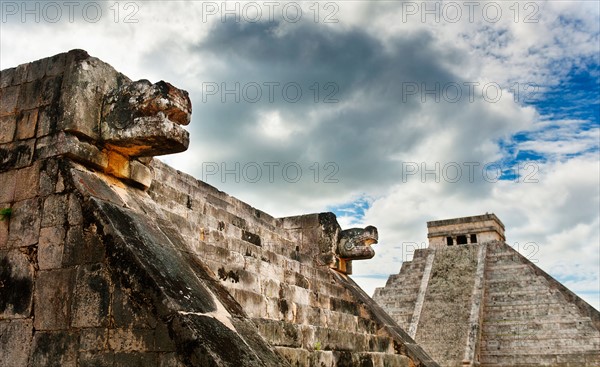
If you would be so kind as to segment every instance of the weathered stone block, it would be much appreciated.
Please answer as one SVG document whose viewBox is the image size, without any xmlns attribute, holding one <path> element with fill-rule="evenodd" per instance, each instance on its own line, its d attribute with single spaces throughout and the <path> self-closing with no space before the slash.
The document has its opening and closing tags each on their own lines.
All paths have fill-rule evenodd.
<svg viewBox="0 0 600 367">
<path fill-rule="evenodd" d="M 101 112 L 102 102 L 106 93 L 116 87 L 119 82 L 125 82 L 129 80 L 109 65 L 95 58 L 91 57 L 81 50 L 74 50 L 69 52 L 62 85 L 60 104 L 64 106 L 63 117 L 59 122 L 58 129 L 85 135 L 94 140 L 99 140 L 98 124 Z"/>
<path fill-rule="evenodd" d="M 143 164 L 135 160 L 133 160 L 129 162 L 130 164 L 130 174 L 129 178 L 139 184 L 145 188 L 149 188 L 152 182 L 153 178 L 153 174 L 152 170 Z"/>
<path fill-rule="evenodd" d="M 185 367 L 185 365 L 181 362 L 179 360 L 176 353 L 166 353 L 164 354 L 159 354 L 158 361 L 158 367 Z"/>
<path fill-rule="evenodd" d="M 55 192 L 55 187 L 57 179 L 58 168 L 58 164 L 57 160 L 50 159 L 42 161 L 41 165 L 39 183 L 39 195 L 44 197 L 49 195 Z M 42 139 L 38 139 L 38 143 L 39 141 Z"/>
<path fill-rule="evenodd" d="M 35 110 L 23 111 L 19 114 L 17 121 L 17 132 L 16 139 L 19 140 L 29 139 L 34 137 L 37 126 L 37 117 L 38 113 L 36 108 Z"/>
<path fill-rule="evenodd" d="M 15 74 L 16 68 L 8 68 L 10 69 L 1 70 L 0 73 L 0 88 L 5 88 L 12 85 L 13 79 Z"/>
<path fill-rule="evenodd" d="M 122 352 L 127 352 L 138 351 L 136 352 L 150 351 L 154 350 L 154 330 L 150 329 L 111 329 L 109 332 L 109 346 L 111 350 Z"/>
<path fill-rule="evenodd" d="M 129 296 L 119 287 L 115 287 L 113 293 L 112 315 L 115 327 L 128 328 L 152 328 L 156 327 L 157 323 L 154 317 L 140 304 L 134 300 L 131 300 Z"/>
<path fill-rule="evenodd" d="M 287 217 L 282 219 L 283 226 L 287 231 L 291 238 L 296 240 L 296 257 L 299 259 L 306 259 L 311 262 L 316 259 L 320 264 L 331 266 L 335 263 L 337 242 L 341 229 L 337 221 L 335 214 L 328 212 L 323 213 L 313 214 L 291 217 Z"/>
<path fill-rule="evenodd" d="M 60 268 L 63 260 L 63 256 L 65 233 L 65 229 L 61 226 L 54 227 L 42 228 L 40 231 L 40 235 L 38 247 L 38 261 L 39 269 L 43 270 Z"/>
<path fill-rule="evenodd" d="M 302 335 L 299 326 L 294 324 L 283 321 L 262 319 L 260 320 L 256 320 L 260 333 L 268 340 L 270 340 L 273 345 L 297 348 L 302 347 Z"/>
<path fill-rule="evenodd" d="M 77 335 L 66 331 L 52 332 L 43 332 L 37 331 L 34 336 L 30 365 L 42 367 L 53 367 L 57 366 L 66 367 L 76 367 L 77 363 Z"/>
<path fill-rule="evenodd" d="M 90 230 L 84 230 L 81 225 L 71 226 L 67 232 L 63 257 L 63 266 L 70 266 L 103 261 L 105 249 L 104 246 L 95 233 Z"/>
<path fill-rule="evenodd" d="M 316 351 L 311 355 L 310 366 L 331 367 L 336 366 L 336 360 L 334 356 L 332 351 L 324 351 L 320 350 Z M 352 364 L 347 365 L 351 366 Z"/>
<path fill-rule="evenodd" d="M 47 59 L 46 76 L 54 76 L 62 74 L 64 71 L 66 63 L 66 53 L 62 53 L 57 55 L 56 55 Z"/>
<path fill-rule="evenodd" d="M 12 142 L 15 134 L 17 124 L 15 115 L 7 115 L 5 116 L 0 116 L 0 144 Z"/>
<path fill-rule="evenodd" d="M 95 197 L 114 203 L 120 206 L 125 206 L 125 204 L 121 198 L 110 186 L 107 182 L 96 175 L 86 170 L 72 169 L 71 172 L 73 176 L 73 182 L 81 192 L 93 192 Z"/>
<path fill-rule="evenodd" d="M 73 269 L 58 269 L 60 270 L 39 271 L 37 278 L 34 298 L 35 300 L 35 310 L 34 327 L 38 330 L 53 330 L 66 329 L 70 326 L 71 306 L 71 302 L 73 291 Z"/>
<path fill-rule="evenodd" d="M 108 166 L 108 158 L 106 154 L 93 145 L 76 139 L 75 137 L 69 136 L 69 139 L 67 139 L 70 143 L 67 150 L 64 152 L 66 156 L 89 166 L 101 169 L 106 169 Z"/>
<path fill-rule="evenodd" d="M 47 77 L 42 80 L 41 88 L 39 92 L 39 106 L 47 106 L 51 104 L 58 104 L 58 100 L 60 95 L 62 83 L 62 76 L 55 76 L 53 77 Z"/>
<path fill-rule="evenodd" d="M 26 254 L 22 253 L 18 250 L 13 250 L 8 252 L 0 252 L 0 319 L 4 319 L 25 317 L 29 317 L 31 313 L 33 286 L 34 268 L 31 260 Z"/>
<path fill-rule="evenodd" d="M 30 63 L 28 67 L 27 74 L 27 82 L 32 82 L 32 81 L 40 79 L 44 77 L 47 66 L 47 58 L 45 58 Z"/>
<path fill-rule="evenodd" d="M 37 137 L 42 137 L 56 132 L 57 122 L 58 117 L 55 109 L 51 106 L 46 106 L 38 109 Z"/>
<path fill-rule="evenodd" d="M 142 367 L 155 366 L 157 363 L 157 357 L 158 357 L 156 353 L 141 353 L 131 352 L 127 353 L 123 352 L 124 353 L 115 353 L 114 358 L 114 367 Z"/>
<path fill-rule="evenodd" d="M 407 357 L 402 355 L 394 354 L 386 354 L 382 356 L 381 356 L 383 360 L 383 366 L 398 367 L 409 367 L 413 365 L 412 361 Z"/>
<path fill-rule="evenodd" d="M 12 115 L 16 114 L 17 105 L 20 92 L 20 86 L 13 86 L 7 87 L 2 89 L 2 93 L 0 95 L 0 116 Z"/>
<path fill-rule="evenodd" d="M 60 133 L 55 135 L 45 136 L 37 140 L 35 147 L 35 155 L 36 159 L 42 159 L 58 155 L 63 154 L 67 148 L 65 143 L 68 143 Z M 51 190 L 54 191 L 54 188 Z"/>
<path fill-rule="evenodd" d="M 15 247 L 19 246 L 28 246 L 38 242 L 42 204 L 42 200 L 37 198 L 16 202 L 13 206 L 10 220 L 9 237 L 9 241 L 15 241 Z"/>
<path fill-rule="evenodd" d="M 3 365 L 8 367 L 13 366 L 26 366 L 27 364 L 30 352 L 32 335 L 32 323 L 31 319 L 27 319 L 23 320 L 0 321 L 0 361 L 2 361 Z"/>
<path fill-rule="evenodd" d="M 167 327 L 164 323 L 158 322 L 154 331 L 154 351 L 166 352 L 175 351 L 176 347 L 175 343 L 169 335 L 169 331 Z"/>
<path fill-rule="evenodd" d="M 74 226 L 81 224 L 83 220 L 81 204 L 79 199 L 76 194 L 69 194 L 68 211 L 68 221 L 69 225 Z"/>
<path fill-rule="evenodd" d="M 108 163 L 106 169 L 106 173 L 107 173 L 118 178 L 129 179 L 130 175 L 130 164 L 129 157 L 112 150 L 107 150 Z"/>
<path fill-rule="evenodd" d="M 114 367 L 114 352 L 80 352 L 78 359 L 78 367 Z"/>
<path fill-rule="evenodd" d="M 16 182 L 15 171 L 8 171 L 0 173 L 0 204 L 7 204 L 13 202 L 15 187 Z"/>
<path fill-rule="evenodd" d="M 17 66 L 15 72 L 12 85 L 17 85 L 22 84 L 26 82 L 27 75 L 30 63 L 25 63 L 27 64 L 22 64 Z"/>
<path fill-rule="evenodd" d="M 10 169 L 22 168 L 30 165 L 32 161 L 33 157 L 35 140 L 33 139 L 22 141 L 18 141 L 1 145 L 0 146 L 0 172 L 6 171 Z"/>
<path fill-rule="evenodd" d="M 108 162 L 106 155 L 99 150 L 96 146 L 80 140 L 76 136 L 69 134 L 63 132 L 40 138 L 36 144 L 36 160 L 59 155 L 64 155 L 74 160 L 79 161 L 100 169 L 106 169 Z"/>
<path fill-rule="evenodd" d="M 40 165 L 38 161 L 30 166 L 16 171 L 15 178 L 15 189 L 14 200 L 19 201 L 29 199 L 34 197 L 38 195 L 39 179 L 39 175 Z"/>
<path fill-rule="evenodd" d="M 76 278 L 72 309 L 72 317 L 71 326 L 79 328 L 84 327 L 94 327 L 107 326 L 108 322 L 110 299 L 110 285 L 107 272 L 103 265 L 99 263 L 78 267 Z"/>
<path fill-rule="evenodd" d="M 19 90 L 18 105 L 18 110 L 29 110 L 34 109 L 40 107 L 40 98 L 41 96 L 40 91 L 43 86 L 43 80 L 34 80 L 36 81 L 26 83 L 21 85 Z"/>
<path fill-rule="evenodd" d="M 41 227 L 56 226 L 61 226 L 66 223 L 68 202 L 68 195 L 51 195 L 46 198 L 44 202 L 43 217 L 41 223 Z"/>
<path fill-rule="evenodd" d="M 284 347 L 276 347 L 277 352 L 282 356 L 293 366 L 310 366 L 310 354 L 311 354 L 308 350 L 292 348 Z"/>
<path fill-rule="evenodd" d="M 8 238 L 9 220 L 4 220 L 0 221 L 0 250 L 8 247 Z"/>
<path fill-rule="evenodd" d="M 100 351 L 105 350 L 107 345 L 108 341 L 109 330 L 105 328 L 85 328 L 80 330 L 79 347 L 79 351 Z"/>
</svg>

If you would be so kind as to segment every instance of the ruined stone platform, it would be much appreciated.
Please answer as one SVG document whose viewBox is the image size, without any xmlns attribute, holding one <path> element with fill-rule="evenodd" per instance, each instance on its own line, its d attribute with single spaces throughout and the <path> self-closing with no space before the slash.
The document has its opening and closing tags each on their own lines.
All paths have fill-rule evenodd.
<svg viewBox="0 0 600 367">
<path fill-rule="evenodd" d="M 438 366 L 412 338 L 348 277 L 352 262 L 374 255 L 369 247 L 377 237 L 373 228 L 342 231 L 332 212 L 277 219 L 153 158 L 154 156 L 184 151 L 190 142 L 185 127 L 191 120 L 192 107 L 187 93 L 165 82 L 133 81 L 80 49 L 0 71 L 0 208 L 3 214 L 0 223 L 0 364 L 4 367 L 37 366 L 222 366 L 249 367 L 266 366 L 371 367 Z"/>
</svg>

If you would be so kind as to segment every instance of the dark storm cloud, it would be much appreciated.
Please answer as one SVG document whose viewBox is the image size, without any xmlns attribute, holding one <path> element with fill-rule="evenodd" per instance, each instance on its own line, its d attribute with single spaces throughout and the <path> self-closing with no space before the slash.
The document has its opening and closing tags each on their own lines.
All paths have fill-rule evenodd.
<svg viewBox="0 0 600 367">
<path fill-rule="evenodd" d="M 209 78 L 198 83 L 226 83 L 230 90 L 237 81 L 243 86 L 248 83 L 278 82 L 282 85 L 293 81 L 302 87 L 303 97 L 295 103 L 287 102 L 278 91 L 272 104 L 266 96 L 267 88 L 263 86 L 263 97 L 256 103 L 248 103 L 242 98 L 236 104 L 231 95 L 226 96 L 226 103 L 221 103 L 220 94 L 202 96 L 200 85 L 194 96 L 194 113 L 199 122 L 192 125 L 192 134 L 200 137 L 204 144 L 214 142 L 237 146 L 233 156 L 215 150 L 214 154 L 222 159 L 277 161 L 305 159 L 337 162 L 340 166 L 340 177 L 344 185 L 354 186 L 360 182 L 364 185 L 377 185 L 397 181 L 399 164 L 390 160 L 391 156 L 409 151 L 434 131 L 444 129 L 442 121 L 430 121 L 421 127 L 414 124 L 425 105 L 417 98 L 407 98 L 404 94 L 403 83 L 425 83 L 429 86 L 462 81 L 446 69 L 438 48 L 430 34 L 424 31 L 398 36 L 385 44 L 361 29 L 344 30 L 312 24 L 284 25 L 273 23 L 236 23 L 232 21 L 216 24 L 210 34 L 192 50 L 208 62 L 210 71 Z M 313 126 L 297 126 L 298 130 L 286 144 L 278 144 L 267 138 L 258 127 L 260 123 L 258 111 L 278 110 L 284 122 Z M 329 81 L 339 87 L 334 96 L 338 103 L 323 103 L 323 99 L 333 89 L 322 89 Z M 320 90 L 319 102 L 315 103 L 313 90 L 308 89 L 319 82 Z M 460 113 L 460 104 L 441 107 Z M 307 122 L 309 113 L 315 113 L 313 120 Z"/>
</svg>

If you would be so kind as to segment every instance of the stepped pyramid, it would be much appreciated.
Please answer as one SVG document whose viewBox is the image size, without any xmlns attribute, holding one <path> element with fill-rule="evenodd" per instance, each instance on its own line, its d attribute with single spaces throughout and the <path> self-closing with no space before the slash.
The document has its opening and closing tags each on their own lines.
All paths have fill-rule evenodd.
<svg viewBox="0 0 600 367">
<path fill-rule="evenodd" d="M 504 225 L 493 213 L 477 216 L 428 222 L 429 248 L 416 250 L 412 261 L 404 262 L 399 273 L 389 277 L 385 287 L 376 289 L 374 299 L 428 354 L 442 366 L 600 366 L 600 313 L 560 283 L 505 243 Z"/>
</svg>

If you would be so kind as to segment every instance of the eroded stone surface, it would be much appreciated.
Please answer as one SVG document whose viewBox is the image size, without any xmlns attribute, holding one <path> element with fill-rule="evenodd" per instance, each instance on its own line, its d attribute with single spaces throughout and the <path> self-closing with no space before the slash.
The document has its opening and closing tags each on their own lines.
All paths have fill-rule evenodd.
<svg viewBox="0 0 600 367">
<path fill-rule="evenodd" d="M 0 319 L 11 319 L 16 318 L 29 317 L 31 313 L 33 291 L 34 287 L 34 265 L 29 257 L 25 254 L 18 250 L 0 252 Z"/>
<path fill-rule="evenodd" d="M 337 253 L 339 260 L 337 267 L 339 270 L 347 274 L 352 274 L 352 260 L 358 260 L 371 259 L 375 254 L 374 250 L 371 247 L 372 244 L 376 244 L 378 240 L 378 232 L 376 228 L 372 226 L 368 226 L 365 228 L 354 228 L 342 231 L 339 236 L 337 248 Z"/>
<path fill-rule="evenodd" d="M 162 155 L 162 154 L 175 153 L 186 150 L 189 143 L 188 132 L 178 126 L 182 124 L 186 125 L 190 122 L 191 104 L 187 92 L 182 91 L 163 81 L 153 84 L 146 80 L 126 84 L 110 92 L 106 98 L 102 115 L 102 139 L 115 149 L 130 157 Z"/>
<path fill-rule="evenodd" d="M 31 348 L 32 330 L 32 324 L 31 319 L 26 319 L 22 320 L 13 320 L 6 322 L 0 322 L 0 361 L 3 361 L 3 364 L 7 366 L 26 366 L 28 361 Z"/>
</svg>

